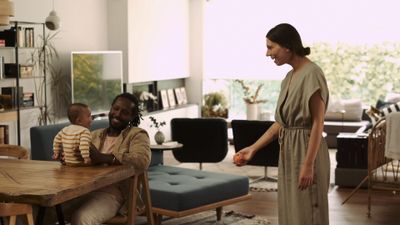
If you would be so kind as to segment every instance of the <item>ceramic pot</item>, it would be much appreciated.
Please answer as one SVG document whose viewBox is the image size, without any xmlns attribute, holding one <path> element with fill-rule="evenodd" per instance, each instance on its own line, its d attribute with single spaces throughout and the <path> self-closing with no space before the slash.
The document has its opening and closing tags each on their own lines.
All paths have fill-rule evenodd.
<svg viewBox="0 0 400 225">
<path fill-rule="evenodd" d="M 165 134 L 164 136 L 163 132 L 159 131 L 158 130 L 155 134 L 154 138 L 156 143 L 159 145 L 162 145 L 160 144 L 164 143 L 165 139 Z"/>
<path fill-rule="evenodd" d="M 246 104 L 246 114 L 247 120 L 258 120 L 258 104 Z"/>
</svg>

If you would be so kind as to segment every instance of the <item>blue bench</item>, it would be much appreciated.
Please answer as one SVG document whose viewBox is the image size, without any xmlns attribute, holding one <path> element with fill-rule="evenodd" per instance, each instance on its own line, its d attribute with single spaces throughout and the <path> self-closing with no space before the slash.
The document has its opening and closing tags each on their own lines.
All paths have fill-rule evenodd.
<svg viewBox="0 0 400 225">
<path fill-rule="evenodd" d="M 162 152 L 153 150 L 151 164 L 148 170 L 149 183 L 153 209 L 153 213 L 157 216 L 156 221 L 160 224 L 163 216 L 165 216 L 177 218 L 208 210 L 216 209 L 217 215 L 217 220 L 221 220 L 222 208 L 223 206 L 246 200 L 250 198 L 249 189 L 249 182 L 247 176 L 242 176 L 230 174 L 204 171 L 163 165 L 163 159 Z M 67 123 L 58 124 L 43 126 L 32 127 L 30 131 L 31 137 L 31 156 L 32 160 L 51 160 L 53 139 L 57 132 L 67 125 Z M 108 127 L 108 120 L 95 120 L 92 124 L 91 130 Z"/>
</svg>

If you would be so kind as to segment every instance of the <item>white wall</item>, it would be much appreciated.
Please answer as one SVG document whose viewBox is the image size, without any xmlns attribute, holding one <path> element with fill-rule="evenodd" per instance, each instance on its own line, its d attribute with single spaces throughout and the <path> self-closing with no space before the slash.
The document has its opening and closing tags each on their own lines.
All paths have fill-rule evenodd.
<svg viewBox="0 0 400 225">
<path fill-rule="evenodd" d="M 107 50 L 107 25 L 108 21 L 107 16 L 107 0 L 55 0 L 55 8 L 61 20 L 61 27 L 55 41 L 56 47 L 62 58 L 63 67 L 64 66 L 69 68 L 69 59 L 71 51 L 84 50 Z M 15 8 L 15 16 L 12 20 L 25 21 L 44 22 L 49 13 L 52 9 L 52 0 L 14 0 Z"/>
<path fill-rule="evenodd" d="M 65 76 L 70 76 L 70 51 L 98 50 L 112 50 L 119 49 L 127 44 L 126 40 L 121 43 L 115 43 L 115 40 L 108 39 L 109 32 L 117 33 L 122 32 L 120 27 L 127 27 L 126 24 L 116 28 L 121 21 L 116 21 L 108 15 L 108 11 L 111 7 L 118 11 L 124 9 L 124 5 L 118 5 L 122 1 L 112 0 L 55 0 L 55 8 L 61 21 L 61 26 L 54 42 L 56 48 L 60 55 L 60 66 Z M 191 62 L 190 74 L 194 74 L 187 82 L 188 88 L 186 89 L 188 96 L 190 102 L 199 104 L 201 103 L 202 75 L 202 52 L 195 52 L 202 49 L 202 41 L 201 34 L 197 33 L 190 41 L 190 45 L 196 49 L 191 53 L 190 64 Z M 15 8 L 15 16 L 12 20 L 22 21 L 43 22 L 53 7 L 52 0 L 14 0 Z M 35 125 L 36 121 L 32 112 L 22 114 L 24 123 L 22 127 L 22 145 L 30 149 L 29 128 Z M 202 32 L 201 23 L 198 19 L 202 16 L 202 10 L 197 11 L 195 7 L 202 7 L 202 1 L 194 0 L 190 0 L 190 13 L 195 13 L 190 20 L 199 26 L 196 31 Z M 52 102 L 49 98 L 48 102 Z M 51 32 L 47 29 L 46 32 Z"/>
<path fill-rule="evenodd" d="M 108 50 L 107 30 L 108 26 L 107 9 L 107 0 L 55 0 L 55 8 L 61 21 L 61 26 L 54 42 L 56 48 L 60 55 L 60 66 L 65 76 L 70 76 L 70 52 L 81 50 Z M 52 0 L 14 0 L 15 8 L 15 17 L 11 20 L 21 21 L 44 22 L 49 13 L 52 9 Z M 35 113 L 30 110 L 21 113 L 21 145 L 30 149 L 29 127 L 36 125 Z M 15 143 L 16 137 L 10 137 L 11 141 Z M 51 98 L 50 94 L 48 97 Z"/>
</svg>

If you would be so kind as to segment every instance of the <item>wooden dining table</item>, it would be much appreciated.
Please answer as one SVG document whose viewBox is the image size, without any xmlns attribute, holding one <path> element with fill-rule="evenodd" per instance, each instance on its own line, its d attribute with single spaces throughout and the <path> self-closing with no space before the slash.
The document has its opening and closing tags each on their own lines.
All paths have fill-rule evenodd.
<svg viewBox="0 0 400 225">
<path fill-rule="evenodd" d="M 39 206 L 41 208 L 53 207 L 58 206 L 67 201 L 81 196 L 90 192 L 121 181 L 131 179 L 131 186 L 135 181 L 136 175 L 133 167 L 126 165 L 104 166 L 71 167 L 62 165 L 58 162 L 54 161 L 23 160 L 11 159 L 0 159 L 0 201 L 9 202 L 26 203 Z M 128 224 L 134 224 L 135 215 L 129 215 L 129 220 Z M 133 210 L 129 209 L 127 213 L 134 214 Z M 130 207 L 137 207 L 133 204 L 129 204 Z M 39 224 L 43 222 L 36 220 Z"/>
</svg>

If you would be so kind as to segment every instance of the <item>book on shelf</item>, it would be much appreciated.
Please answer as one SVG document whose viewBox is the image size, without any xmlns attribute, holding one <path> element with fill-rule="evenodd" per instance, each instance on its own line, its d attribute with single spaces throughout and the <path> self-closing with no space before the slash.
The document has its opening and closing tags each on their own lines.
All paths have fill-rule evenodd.
<svg viewBox="0 0 400 225">
<path fill-rule="evenodd" d="M 0 124 L 0 144 L 9 144 L 9 130 L 8 125 Z"/>
<path fill-rule="evenodd" d="M 23 94 L 23 98 L 22 105 L 25 107 L 29 107 L 34 106 L 34 93 L 32 92 L 24 92 Z"/>
<path fill-rule="evenodd" d="M 4 104 L 6 108 L 13 108 L 17 106 L 17 88 L 15 87 L 2 87 L 1 90 L 1 94 L 4 96 L 9 96 L 9 102 L 7 102 Z M 19 104 L 22 105 L 23 101 L 23 87 L 19 87 Z"/>
</svg>

